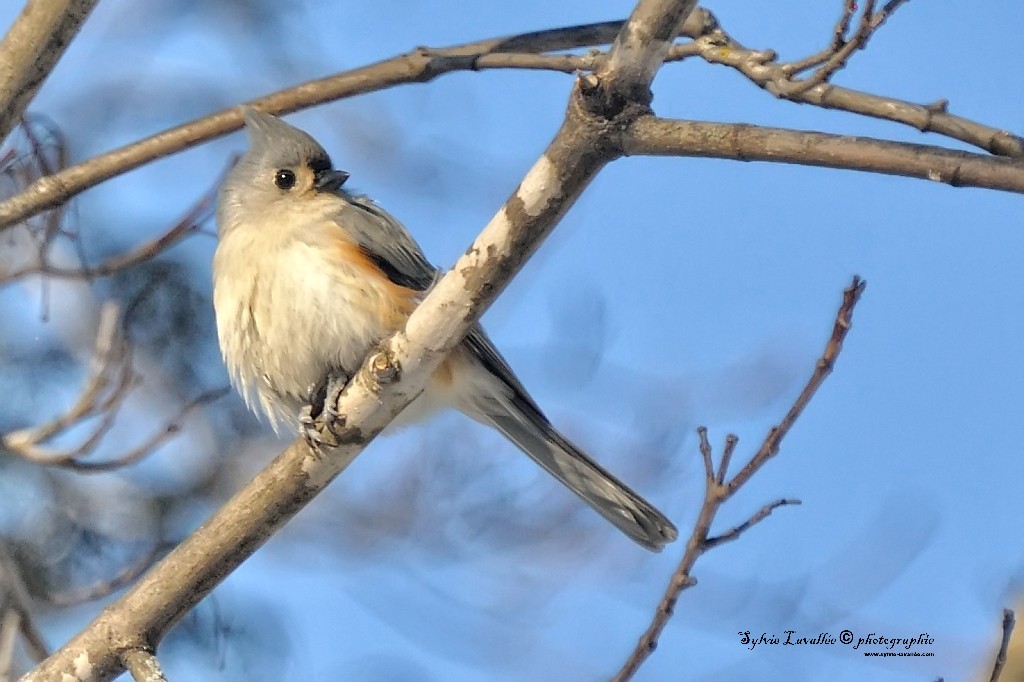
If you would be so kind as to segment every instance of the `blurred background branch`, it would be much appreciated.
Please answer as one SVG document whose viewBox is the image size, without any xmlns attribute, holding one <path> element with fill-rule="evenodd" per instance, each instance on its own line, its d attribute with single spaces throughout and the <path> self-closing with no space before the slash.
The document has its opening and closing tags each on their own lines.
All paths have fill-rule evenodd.
<svg viewBox="0 0 1024 682">
<path fill-rule="evenodd" d="M 69 45 L 98 0 L 28 0 L 19 16 L 9 29 L 0 45 L 0 143 L 5 139 Z"/>
</svg>

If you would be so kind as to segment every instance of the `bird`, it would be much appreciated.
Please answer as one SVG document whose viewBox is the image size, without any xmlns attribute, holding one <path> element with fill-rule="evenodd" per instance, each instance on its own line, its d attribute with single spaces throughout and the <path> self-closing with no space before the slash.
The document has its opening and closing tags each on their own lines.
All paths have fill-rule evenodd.
<svg viewBox="0 0 1024 682">
<path fill-rule="evenodd" d="M 370 198 L 344 188 L 350 174 L 335 168 L 327 152 L 311 135 L 271 115 L 247 106 L 242 109 L 250 146 L 226 177 L 218 193 L 216 215 L 218 239 L 213 260 L 213 299 L 219 345 L 232 382 L 253 412 L 263 413 L 275 431 L 303 432 L 311 416 L 320 413 L 329 394 L 342 388 L 375 344 L 400 329 L 440 275 L 403 225 Z M 679 535 L 671 521 L 556 430 L 478 323 L 432 374 L 425 389 L 395 421 L 408 424 L 443 408 L 453 408 L 499 432 L 632 540 L 651 551 L 659 551 Z"/>
</svg>

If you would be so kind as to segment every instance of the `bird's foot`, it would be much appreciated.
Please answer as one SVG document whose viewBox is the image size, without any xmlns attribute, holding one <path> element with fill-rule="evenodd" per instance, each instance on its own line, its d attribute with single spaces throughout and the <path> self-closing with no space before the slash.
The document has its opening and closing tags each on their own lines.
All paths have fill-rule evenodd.
<svg viewBox="0 0 1024 682">
<path fill-rule="evenodd" d="M 346 417 L 339 413 L 337 407 L 339 398 L 349 381 L 349 376 L 343 372 L 331 372 L 327 374 L 309 389 L 309 403 L 304 406 L 299 416 L 301 432 L 308 444 L 315 449 L 334 448 L 340 446 L 342 431 L 346 424 Z"/>
</svg>

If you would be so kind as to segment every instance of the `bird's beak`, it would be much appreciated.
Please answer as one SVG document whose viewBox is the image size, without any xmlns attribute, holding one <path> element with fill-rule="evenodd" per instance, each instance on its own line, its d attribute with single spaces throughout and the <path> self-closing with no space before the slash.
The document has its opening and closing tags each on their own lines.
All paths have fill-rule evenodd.
<svg viewBox="0 0 1024 682">
<path fill-rule="evenodd" d="M 316 189 L 322 191 L 336 191 L 346 182 L 350 175 L 348 172 L 339 170 L 327 170 L 317 174 L 315 182 Z"/>
</svg>

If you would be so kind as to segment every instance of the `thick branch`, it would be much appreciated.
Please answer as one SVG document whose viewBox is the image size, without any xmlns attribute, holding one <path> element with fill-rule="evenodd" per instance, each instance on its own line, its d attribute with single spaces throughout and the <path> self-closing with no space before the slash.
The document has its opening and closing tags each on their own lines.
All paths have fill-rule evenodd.
<svg viewBox="0 0 1024 682">
<path fill-rule="evenodd" d="M 315 452 L 302 440 L 295 442 L 123 596 L 109 607 L 87 628 L 25 678 L 27 682 L 112 679 L 124 668 L 118 653 L 131 650 L 152 651 L 168 629 L 340 473 L 393 418 L 421 392 L 430 375 L 508 283 L 604 164 L 619 155 L 612 134 L 628 122 L 593 117 L 594 104 L 581 87 L 574 88 L 563 126 L 519 186 L 469 248 L 411 315 L 404 330 L 382 342 L 349 384 L 337 404 L 340 412 L 351 417 L 336 427 L 341 445 L 327 454 Z M 614 77 L 589 97 L 601 100 L 603 87 L 614 87 Z M 393 377 L 390 384 L 379 380 L 382 376 Z"/>
<path fill-rule="evenodd" d="M 651 100 L 650 85 L 665 59 L 672 42 L 679 33 L 683 20 L 688 18 L 697 4 L 697 0 L 652 0 L 638 3 L 630 17 L 616 38 L 607 61 L 595 74 L 598 79 L 607 79 L 606 105 L 614 110 L 623 103 L 632 102 L 648 105 Z"/>
<path fill-rule="evenodd" d="M 0 44 L 0 141 L 5 139 L 80 28 L 98 0 L 29 0 Z"/>
<path fill-rule="evenodd" d="M 727 124 L 663 119 L 648 116 L 637 119 L 623 134 L 622 143 L 623 152 L 628 155 L 692 156 L 750 161 L 767 161 L 856 170 L 919 178 L 948 184 L 955 187 L 967 186 L 1002 190 L 1019 193 L 1024 192 L 1024 165 L 1018 160 L 950 150 L 934 146 L 884 141 L 870 138 L 752 126 L 745 124 Z"/>
<path fill-rule="evenodd" d="M 440 49 L 418 48 L 408 53 L 364 67 L 294 86 L 249 102 L 267 113 L 283 114 L 336 100 L 385 89 L 401 84 L 424 83 L 451 72 L 477 70 L 479 56 L 504 52 L 534 53 L 606 44 L 612 40 L 624 22 L 617 21 L 548 30 L 492 39 Z M 85 190 L 156 159 L 182 151 L 239 129 L 243 123 L 239 108 L 232 107 L 107 153 L 36 181 L 20 194 L 0 203 L 0 231 L 42 211 L 56 207 Z M 706 12 L 694 12 L 681 27 L 686 35 L 698 35 L 714 26 L 714 19 Z"/>
</svg>

